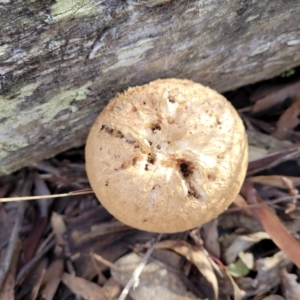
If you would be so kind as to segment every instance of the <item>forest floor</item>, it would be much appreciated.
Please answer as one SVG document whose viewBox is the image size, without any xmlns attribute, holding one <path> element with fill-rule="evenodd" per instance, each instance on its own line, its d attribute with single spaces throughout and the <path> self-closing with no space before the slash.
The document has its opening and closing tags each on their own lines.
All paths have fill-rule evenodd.
<svg viewBox="0 0 300 300">
<path fill-rule="evenodd" d="M 159 235 L 130 228 L 113 218 L 101 205 L 91 191 L 85 171 L 84 147 L 67 151 L 51 159 L 40 162 L 37 166 L 23 169 L 11 175 L 0 178 L 0 198 L 6 198 L 7 202 L 0 203 L 0 300 L 24 299 L 67 300 L 75 299 L 104 300 L 122 299 L 157 300 L 218 299 L 293 300 L 300 299 L 299 269 L 300 265 L 300 207 L 299 203 L 300 167 L 300 67 L 288 71 L 273 79 L 248 86 L 226 93 L 225 97 L 232 102 L 242 117 L 248 132 L 250 154 L 247 177 L 240 194 L 229 208 L 216 219 L 193 230 L 180 233 Z M 12 197 L 23 197 L 43 195 L 36 200 L 7 201 Z M 58 198 L 49 198 L 59 194 L 65 194 Z M 129 281 L 132 285 L 124 288 Z"/>
</svg>

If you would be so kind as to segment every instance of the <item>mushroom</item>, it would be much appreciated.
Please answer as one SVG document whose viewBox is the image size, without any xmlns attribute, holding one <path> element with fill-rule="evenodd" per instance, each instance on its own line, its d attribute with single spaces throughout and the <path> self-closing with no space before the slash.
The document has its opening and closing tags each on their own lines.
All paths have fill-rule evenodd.
<svg viewBox="0 0 300 300">
<path fill-rule="evenodd" d="M 128 225 L 142 230 L 160 233 L 172 233 L 192 229 L 216 217 L 230 205 L 239 192 L 246 173 L 248 157 L 248 143 L 243 123 L 233 106 L 221 95 L 209 88 L 188 80 L 174 79 L 159 79 L 145 85 L 131 88 L 113 98 L 100 114 L 92 127 L 88 137 L 85 152 L 87 174 L 92 188 L 100 202 L 115 218 Z"/>
</svg>

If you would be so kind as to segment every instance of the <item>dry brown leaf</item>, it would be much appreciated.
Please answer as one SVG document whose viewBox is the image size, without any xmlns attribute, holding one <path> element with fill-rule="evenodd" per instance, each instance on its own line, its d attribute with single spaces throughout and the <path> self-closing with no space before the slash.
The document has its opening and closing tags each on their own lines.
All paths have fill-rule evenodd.
<svg viewBox="0 0 300 300">
<path fill-rule="evenodd" d="M 42 161 L 40 161 L 37 165 L 37 169 L 49 174 L 51 174 L 58 178 L 61 177 L 61 168 L 58 168 L 56 167 L 48 161 L 46 160 Z"/>
<path fill-rule="evenodd" d="M 220 251 L 221 253 L 219 242 L 218 240 L 219 236 L 218 230 L 217 228 L 218 224 L 218 220 L 217 218 L 208 222 L 203 225 L 201 230 L 201 234 L 204 244 L 205 249 L 212 255 L 217 258 L 220 258 Z"/>
<path fill-rule="evenodd" d="M 287 300 L 281 296 L 277 295 L 270 295 L 262 299 L 265 300 Z"/>
<path fill-rule="evenodd" d="M 252 216 L 252 213 L 246 201 L 242 195 L 238 194 L 239 195 L 235 198 L 234 203 L 235 205 L 243 210 L 243 212 L 249 216 Z"/>
<path fill-rule="evenodd" d="M 226 269 L 228 268 L 224 268 L 224 271 L 230 280 L 231 283 L 233 288 L 234 296 L 234 300 L 240 300 L 244 299 L 245 293 L 246 295 L 245 291 L 241 290 L 239 286 L 238 286 L 228 270 Z"/>
<path fill-rule="evenodd" d="M 276 129 L 273 133 L 273 135 L 277 138 L 282 140 L 287 139 L 291 139 L 294 129 L 294 128 L 300 124 L 299 116 L 300 114 L 300 99 L 299 99 L 293 103 L 290 107 L 283 112 L 276 124 Z"/>
<path fill-rule="evenodd" d="M 247 134 L 249 147 L 249 162 L 255 161 L 263 158 L 267 155 L 274 152 L 293 145 L 290 141 L 282 140 L 280 140 L 268 134 L 265 134 L 255 130 L 247 130 Z"/>
<path fill-rule="evenodd" d="M 248 161 L 250 162 L 255 161 L 264 157 L 268 154 L 268 153 L 267 149 L 251 145 L 250 144 L 248 149 L 249 153 L 249 156 Z"/>
<path fill-rule="evenodd" d="M 284 296 L 285 296 L 286 300 L 299 300 L 300 296 L 300 285 L 297 281 L 298 279 L 296 275 L 294 274 L 289 274 L 285 268 L 281 270 L 280 274 L 281 280 L 281 284 Z"/>
<path fill-rule="evenodd" d="M 94 268 L 97 273 L 97 285 L 98 283 L 101 287 L 102 286 L 107 282 L 107 278 L 104 275 L 100 269 L 100 266 L 99 268 L 96 258 L 95 260 L 95 255 L 97 255 L 98 254 L 90 253 L 91 262 L 92 262 Z M 102 258 L 101 256 L 98 257 Z"/>
<path fill-rule="evenodd" d="M 286 228 L 281 222 L 279 218 L 271 211 L 269 207 L 265 206 L 258 207 L 258 214 L 261 222 L 264 228 L 270 235 L 275 244 L 286 253 L 289 258 L 293 261 L 298 268 L 300 268 L 300 246 L 294 237 L 290 234 Z"/>
<path fill-rule="evenodd" d="M 63 237 L 64 234 L 67 230 L 67 228 L 63 219 L 63 217 L 55 212 L 52 212 L 51 220 L 51 224 L 56 237 L 57 244 L 61 246 L 65 246 L 66 244 L 66 242 L 64 238 Z"/>
<path fill-rule="evenodd" d="M 250 161 L 248 166 L 248 170 L 247 175 L 251 175 L 260 171 L 263 170 L 273 167 L 285 161 L 297 158 L 300 156 L 300 146 L 296 144 L 297 145 L 292 145 L 278 150 L 274 152 L 268 154 L 263 157 L 256 160 Z"/>
<path fill-rule="evenodd" d="M 100 236 L 104 236 L 109 234 L 122 232 L 130 230 L 131 228 L 116 220 L 113 220 L 109 222 L 102 222 L 101 224 L 97 224 L 91 227 L 90 231 L 85 230 L 79 231 L 81 230 L 76 230 L 72 231 L 71 236 L 72 243 L 75 247 L 79 247 L 83 244 L 93 239 L 99 238 Z"/>
<path fill-rule="evenodd" d="M 64 261 L 59 259 L 54 261 L 53 261 L 46 271 L 45 276 L 44 274 L 43 286 L 41 294 L 43 295 L 43 299 L 46 300 L 52 300 L 55 294 L 60 282 L 64 267 Z"/>
<path fill-rule="evenodd" d="M 218 282 L 211 263 L 208 258 L 201 249 L 196 248 L 189 244 L 184 241 L 167 240 L 160 242 L 156 245 L 156 249 L 164 249 L 166 248 L 171 249 L 180 255 L 185 256 L 188 261 L 192 262 L 206 279 L 212 286 L 215 297 L 216 300 L 218 296 Z"/>
<path fill-rule="evenodd" d="M 38 277 L 38 279 L 35 285 L 32 290 L 31 295 L 29 298 L 29 300 L 36 300 L 38 296 L 41 286 L 45 272 L 45 267 L 41 272 Z"/>
<path fill-rule="evenodd" d="M 270 239 L 270 237 L 268 233 L 264 232 L 256 232 L 256 233 L 245 235 L 237 236 L 233 241 L 231 245 L 225 250 L 224 257 L 226 264 L 230 264 L 234 262 L 238 256 L 240 252 L 246 250 L 256 243 L 257 243 L 264 239 Z"/>
<path fill-rule="evenodd" d="M 186 300 L 200 299 L 187 290 L 187 288 L 182 279 L 183 276 L 178 272 L 174 272 L 168 268 L 165 264 L 155 259 L 151 259 L 144 267 L 142 272 L 135 283 L 134 288 L 129 290 L 129 295 L 135 300 L 163 300 L 167 299 Z M 141 263 L 142 257 L 133 252 L 132 252 L 117 260 L 115 263 L 117 268 L 112 268 L 111 271 L 112 276 L 117 282 L 125 287 L 131 278 L 132 280 L 133 274 Z"/>
<path fill-rule="evenodd" d="M 260 221 L 263 226 L 265 230 L 271 237 L 273 241 L 280 249 L 284 251 L 291 261 L 300 269 L 300 246 L 296 240 L 289 232 L 279 219 L 267 205 L 261 205 L 256 208 L 252 208 L 254 216 Z M 256 203 L 264 204 L 263 200 L 259 196 L 256 191 L 252 186 L 252 184 L 248 181 L 246 181 L 242 189 L 242 193 L 247 199 L 249 204 L 258 204 Z"/>
<path fill-rule="evenodd" d="M 252 118 L 248 116 L 249 117 L 244 117 L 244 120 L 247 120 L 247 124 L 251 124 L 251 126 L 252 130 L 258 131 L 256 132 L 262 131 L 268 134 L 271 134 L 275 129 L 274 125 L 272 123 L 265 121 L 261 119 Z"/>
<path fill-rule="evenodd" d="M 22 241 L 18 240 L 14 252 L 11 265 L 10 266 L 5 279 L 2 287 L 0 290 L 0 299 L 11 300 L 15 300 L 15 276 L 17 265 L 19 255 L 22 247 L 21 242 Z"/>
<path fill-rule="evenodd" d="M 51 193 L 49 189 L 44 180 L 40 177 L 38 173 L 35 173 L 34 178 L 34 195 L 51 195 Z M 42 217 L 47 217 L 48 215 L 49 209 L 53 201 L 53 199 L 39 199 L 37 201 L 39 208 L 41 216 Z"/>
<path fill-rule="evenodd" d="M 62 278 L 63 283 L 74 293 L 79 295 L 83 297 L 84 299 L 89 300 L 108 300 L 103 289 L 98 285 L 85 279 L 79 277 L 73 276 L 67 273 L 63 273 Z"/>
<path fill-rule="evenodd" d="M 155 249 L 152 254 L 152 257 L 159 260 L 160 261 L 164 262 L 166 265 L 170 266 L 176 270 L 181 271 L 182 265 L 182 256 L 179 254 L 171 250 L 165 249 Z"/>
<path fill-rule="evenodd" d="M 286 176 L 275 175 L 271 175 L 269 176 L 257 176 L 249 177 L 248 180 L 252 181 L 250 182 L 258 183 L 266 185 L 270 185 L 276 187 L 284 189 L 290 188 L 291 187 L 287 187 L 286 183 L 284 178 L 285 178 L 291 181 L 293 185 L 300 185 L 300 177 Z"/>
<path fill-rule="evenodd" d="M 291 99 L 295 99 L 300 98 L 300 81 L 295 83 L 282 85 L 275 87 L 272 91 L 268 93 L 264 93 L 263 97 L 257 96 L 254 94 L 251 98 L 252 101 L 256 101 L 253 107 L 252 112 L 255 113 L 262 112 L 267 110 L 282 103 L 287 99 L 289 98 Z"/>
<path fill-rule="evenodd" d="M 6 279 L 0 292 L 0 299 L 11 300 L 15 300 L 15 276 L 10 271 L 7 275 Z"/>
<path fill-rule="evenodd" d="M 251 146 L 257 147 L 266 150 L 268 154 L 269 153 L 274 152 L 288 146 L 294 145 L 290 141 L 280 140 L 268 134 L 262 133 L 258 131 L 254 130 L 247 130 L 248 143 Z"/>
<path fill-rule="evenodd" d="M 286 176 L 282 176 L 282 180 L 285 187 L 285 188 L 289 190 L 290 195 L 297 195 L 298 193 L 298 191 L 294 188 L 294 184 L 292 180 L 291 180 L 287 177 Z"/>
<path fill-rule="evenodd" d="M 99 270 L 102 272 L 108 269 L 107 265 L 99 262 L 99 261 L 91 257 L 91 253 L 98 254 L 106 260 L 112 262 L 114 262 L 122 256 L 128 252 L 128 244 L 123 243 L 116 239 L 113 234 L 111 239 L 103 238 L 99 240 L 93 244 L 92 242 L 86 246 L 79 249 L 75 249 L 70 248 L 70 253 L 81 253 L 73 261 L 77 276 L 90 279 L 98 275 Z M 97 267 L 94 265 L 97 264 Z"/>
<path fill-rule="evenodd" d="M 275 93 L 279 90 L 283 88 L 286 85 L 282 84 L 276 84 L 278 85 L 270 84 L 263 84 L 255 89 L 250 96 L 249 99 L 252 103 L 254 103 L 273 93 Z"/>
<path fill-rule="evenodd" d="M 0 226 L 0 250 L 5 246 L 6 246 L 10 238 L 14 223 L 17 217 L 17 209 L 10 209 L 7 213 L 4 206 L 0 204 L 0 221 L 1 219 Z"/>
<path fill-rule="evenodd" d="M 9 184 L 4 184 L 0 186 L 0 198 L 5 197 L 5 196 L 11 187 L 11 185 Z"/>
<path fill-rule="evenodd" d="M 30 286 L 31 290 L 30 295 L 28 298 L 30 300 L 35 300 L 37 297 L 41 287 L 45 272 L 48 263 L 48 259 L 44 258 L 38 262 L 38 263 L 33 270 L 29 273 L 24 282 L 24 285 Z"/>
<path fill-rule="evenodd" d="M 121 293 L 123 288 L 122 287 L 113 277 L 110 277 L 106 282 L 103 287 L 104 292 L 107 296 L 107 298 L 111 300 L 114 299 L 118 299 Z"/>
<path fill-rule="evenodd" d="M 274 255 L 270 257 L 261 258 L 256 260 L 255 264 L 255 268 L 257 272 L 257 276 L 255 278 L 249 277 L 241 277 L 236 279 L 239 286 L 241 288 L 246 292 L 246 297 L 254 296 L 263 293 L 268 292 L 278 285 L 280 282 L 280 278 L 279 274 L 281 269 L 285 267 L 290 267 L 292 264 L 286 255 L 283 251 L 279 251 Z"/>
</svg>

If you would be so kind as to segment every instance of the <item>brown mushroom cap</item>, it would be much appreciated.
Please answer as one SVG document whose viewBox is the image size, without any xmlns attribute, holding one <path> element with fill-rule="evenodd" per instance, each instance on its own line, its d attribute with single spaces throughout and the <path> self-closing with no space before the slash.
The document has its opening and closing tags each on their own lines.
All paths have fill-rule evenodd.
<svg viewBox="0 0 300 300">
<path fill-rule="evenodd" d="M 116 218 L 128 225 L 143 230 L 164 233 L 180 232 L 196 227 L 216 217 L 225 210 L 238 194 L 246 174 L 248 155 L 248 144 L 243 124 L 237 112 L 225 98 L 214 90 L 188 80 L 171 79 L 155 80 L 147 85 L 131 88 L 111 100 L 98 117 L 91 129 L 86 143 L 86 170 L 92 188 L 104 207 Z"/>
</svg>

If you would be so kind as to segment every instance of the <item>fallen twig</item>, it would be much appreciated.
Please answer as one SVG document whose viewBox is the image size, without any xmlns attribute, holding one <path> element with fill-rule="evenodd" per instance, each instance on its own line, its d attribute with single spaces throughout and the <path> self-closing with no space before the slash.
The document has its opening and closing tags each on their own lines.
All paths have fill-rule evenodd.
<svg viewBox="0 0 300 300">
<path fill-rule="evenodd" d="M 72 196 L 76 196 L 86 194 L 90 194 L 94 192 L 90 189 L 84 189 L 82 190 L 74 191 L 66 193 L 51 195 L 32 196 L 20 197 L 14 197 L 4 198 L 0 198 L 0 202 L 5 202 L 20 201 L 31 200 L 46 199 L 63 197 Z"/>
<path fill-rule="evenodd" d="M 143 270 L 157 243 L 158 243 L 162 236 L 162 234 L 159 234 L 154 241 L 149 249 L 148 249 L 143 258 L 134 271 L 130 279 L 124 288 L 121 294 L 118 299 L 119 300 L 125 300 L 125 299 L 133 285 L 135 288 L 138 284 L 138 280 L 140 275 Z"/>
</svg>

